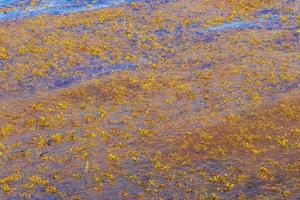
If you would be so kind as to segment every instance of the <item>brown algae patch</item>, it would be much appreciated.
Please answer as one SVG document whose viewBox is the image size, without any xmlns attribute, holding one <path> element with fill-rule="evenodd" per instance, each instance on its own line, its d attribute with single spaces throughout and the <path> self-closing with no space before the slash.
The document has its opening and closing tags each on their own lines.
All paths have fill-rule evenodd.
<svg viewBox="0 0 300 200">
<path fill-rule="evenodd" d="M 295 4 L 282 1 L 209 1 L 193 0 L 188 3 L 184 1 L 137 3 L 88 12 L 75 13 L 64 16 L 43 16 L 0 24 L 0 89 L 1 93 L 0 120 L 0 199 L 210 199 L 297 199 L 300 186 L 300 165 L 298 157 L 300 149 L 299 40 L 299 13 Z M 233 20 L 256 21 L 259 15 L 267 20 L 280 20 L 280 26 L 264 26 L 260 29 L 251 27 L 202 32 Z M 77 80 L 64 87 L 64 80 Z M 109 70 L 109 73 L 92 74 Z"/>
</svg>

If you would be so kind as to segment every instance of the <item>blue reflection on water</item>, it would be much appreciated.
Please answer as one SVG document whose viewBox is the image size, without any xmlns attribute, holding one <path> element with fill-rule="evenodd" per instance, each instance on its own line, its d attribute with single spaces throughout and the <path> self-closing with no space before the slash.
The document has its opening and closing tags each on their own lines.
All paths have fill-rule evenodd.
<svg viewBox="0 0 300 200">
<path fill-rule="evenodd" d="M 89 9 L 96 9 L 101 8 L 108 7 L 125 3 L 131 2 L 134 0 L 80 0 L 82 1 L 76 0 L 43 0 L 37 1 L 37 5 L 31 5 L 31 0 L 20 1 L 18 0 L 0 0 L 0 21 L 6 21 L 18 19 L 27 17 L 31 17 L 43 14 L 52 14 L 56 15 L 61 14 L 66 14 L 71 12 L 75 12 L 82 11 Z"/>
</svg>

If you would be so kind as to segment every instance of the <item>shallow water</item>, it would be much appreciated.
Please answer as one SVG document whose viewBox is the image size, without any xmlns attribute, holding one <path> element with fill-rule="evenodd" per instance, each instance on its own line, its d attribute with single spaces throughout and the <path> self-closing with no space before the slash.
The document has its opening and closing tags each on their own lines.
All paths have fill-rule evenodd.
<svg viewBox="0 0 300 200">
<path fill-rule="evenodd" d="M 83 11 L 89 9 L 96 9 L 101 8 L 108 7 L 125 3 L 131 2 L 134 0 L 88 0 L 84 1 L 70 0 L 43 0 L 39 1 L 35 4 L 33 4 L 28 0 L 24 1 L 12 0 L 4 0 L 0 2 L 0 21 L 8 21 L 27 17 L 31 17 L 43 14 L 66 14 L 72 12 L 76 12 Z"/>
<path fill-rule="evenodd" d="M 63 78 L 59 76 L 51 77 L 51 79 L 40 79 L 37 84 L 30 81 L 26 84 L 21 84 L 20 87 L 25 91 L 29 92 L 30 96 L 35 94 L 35 91 L 39 88 L 57 89 L 60 88 L 75 85 L 85 80 L 109 74 L 115 71 L 132 70 L 137 67 L 131 63 L 121 62 L 115 65 L 110 65 L 97 59 L 98 58 L 90 57 L 91 66 L 84 66 L 78 65 L 77 67 L 70 69 L 69 73 L 79 72 L 83 74 L 83 77 L 72 76 L 67 78 Z M 223 32 L 255 29 L 260 30 L 275 30 L 283 28 L 278 13 L 274 10 L 268 9 L 270 10 L 261 10 L 256 13 L 257 19 L 248 21 L 244 20 L 235 20 L 226 22 L 207 28 L 203 28 L 201 24 L 194 24 L 187 28 L 187 33 L 192 34 L 197 38 L 202 38 L 205 43 L 211 42 L 216 34 Z M 59 2 L 55 0 L 47 2 L 41 0 L 36 7 L 28 11 L 23 7 L 15 1 L 11 0 L 12 1 L 6 1 L 6 5 L 3 0 L 0 2 L 0 6 L 4 7 L 10 5 L 15 5 L 20 9 L 6 15 L 8 16 L 14 16 L 24 17 L 33 15 L 46 13 L 53 14 L 59 14 L 77 11 L 87 9 L 87 6 L 90 1 L 77 3 L 72 0 L 66 0 Z M 96 1 L 93 5 L 94 8 L 104 6 L 115 5 L 119 3 L 133 1 L 131 0 L 120 0 L 116 1 L 107 0 L 105 1 Z M 153 32 L 157 37 L 162 38 L 168 35 L 172 35 L 176 36 L 178 34 L 178 30 L 171 31 L 163 29 L 160 29 Z M 9 95 L 1 93 L 0 98 Z M 203 70 L 211 65 L 205 66 L 205 65 L 200 69 Z M 263 17 L 268 13 L 268 17 Z M 0 22 L 1 20 L 1 13 L 0 15 Z M 47 4 L 48 8 L 45 8 Z M 291 30 L 293 27 L 289 27 Z"/>
<path fill-rule="evenodd" d="M 238 17 L 224 23 L 209 23 L 214 12 L 199 12 L 216 6 L 205 5 L 194 8 L 203 0 L 191 0 L 192 6 L 181 0 L 181 4 L 161 5 L 170 0 L 153 3 L 133 6 L 129 5 L 100 10 L 94 14 L 80 13 L 74 15 L 38 18 L 2 23 L 1 35 L 0 62 L 0 166 L 0 199 L 161 199 L 235 199 L 239 198 L 260 199 L 297 199 L 299 189 L 292 185 L 298 185 L 299 163 L 296 159 L 300 148 L 300 115 L 300 96 L 291 91 L 299 88 L 300 73 L 296 56 L 299 34 L 293 12 L 286 21 L 279 8 L 264 5 L 250 13 L 251 17 L 244 20 Z M 29 1 L 0 1 L 2 7 L 18 8 L 20 18 L 43 13 L 58 14 L 87 9 L 87 3 L 74 4 L 75 1 L 50 1 L 45 8 L 43 2 L 31 7 Z M 282 96 L 288 96 L 285 100 L 276 101 Z M 198 16 L 204 16 L 198 21 L 192 21 Z M 166 14 L 156 19 L 158 13 Z M 1 94 L 8 95 L 1 100 Z M 103 6 L 103 1 L 99 2 L 99 7 Z"/>
</svg>

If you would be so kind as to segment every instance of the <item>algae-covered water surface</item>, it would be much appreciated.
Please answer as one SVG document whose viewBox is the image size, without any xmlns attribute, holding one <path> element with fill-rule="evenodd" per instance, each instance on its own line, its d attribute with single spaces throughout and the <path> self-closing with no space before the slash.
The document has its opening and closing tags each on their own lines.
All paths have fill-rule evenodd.
<svg viewBox="0 0 300 200">
<path fill-rule="evenodd" d="M 195 200 L 216 199 L 233 200 L 300 199 L 300 47 L 299 43 L 300 27 L 300 1 L 276 0 L 214 0 L 74 1 L 49 1 L 37 0 L 19 1 L 0 1 L 0 199 L 19 200 L 27 199 L 64 200 L 109 200 L 136 199 L 173 200 L 190 199 Z"/>
</svg>

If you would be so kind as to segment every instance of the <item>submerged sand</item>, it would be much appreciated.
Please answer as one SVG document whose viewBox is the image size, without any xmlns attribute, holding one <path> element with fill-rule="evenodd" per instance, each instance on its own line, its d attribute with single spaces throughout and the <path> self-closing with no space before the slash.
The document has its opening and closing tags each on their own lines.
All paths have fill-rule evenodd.
<svg viewBox="0 0 300 200">
<path fill-rule="evenodd" d="M 299 199 L 300 181 L 300 120 L 299 17 L 299 1 L 243 1 L 178 0 L 174 1 L 156 1 L 136 3 L 86 12 L 55 16 L 45 15 L 0 24 L 0 138 L 0 199 Z"/>
</svg>

